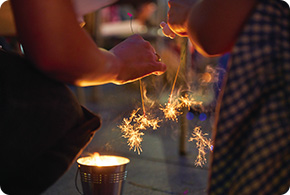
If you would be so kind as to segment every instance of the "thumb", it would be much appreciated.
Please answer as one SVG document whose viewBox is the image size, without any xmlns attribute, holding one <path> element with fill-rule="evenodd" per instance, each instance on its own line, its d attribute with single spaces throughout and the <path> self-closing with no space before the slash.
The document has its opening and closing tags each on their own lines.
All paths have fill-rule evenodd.
<svg viewBox="0 0 290 195">
<path fill-rule="evenodd" d="M 163 34 L 167 37 L 172 38 L 170 39 L 174 39 L 176 35 L 175 34 L 170 28 L 167 23 L 166 24 L 163 20 L 160 24 L 160 26 L 162 29 Z"/>
</svg>

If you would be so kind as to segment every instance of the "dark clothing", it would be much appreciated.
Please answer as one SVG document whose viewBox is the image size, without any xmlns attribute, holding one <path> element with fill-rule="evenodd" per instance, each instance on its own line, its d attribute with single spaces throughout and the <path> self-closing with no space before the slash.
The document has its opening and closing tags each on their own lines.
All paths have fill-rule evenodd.
<svg viewBox="0 0 290 195">
<path fill-rule="evenodd" d="M 82 107 L 67 86 L 57 81 L 50 79 L 33 67 L 32 63 L 24 57 L 18 55 L 5 52 L 0 50 L 0 140 L 1 147 L 0 176 L 0 183 L 2 190 L 10 195 L 17 194 L 40 194 L 57 180 L 70 166 L 90 141 L 96 131 L 100 126 L 100 118 Z"/>
<path fill-rule="evenodd" d="M 220 101 L 220 106 L 217 110 L 218 115 L 214 132 L 214 149 L 211 161 L 211 168 L 209 190 L 209 194 L 217 194 L 226 195 L 231 194 L 236 195 L 240 194 L 244 195 L 261 194 L 281 195 L 287 191 L 290 185 L 290 33 L 290 11 L 288 5 L 284 2 L 277 0 L 260 0 L 242 31 L 232 52 L 224 87 Z"/>
</svg>

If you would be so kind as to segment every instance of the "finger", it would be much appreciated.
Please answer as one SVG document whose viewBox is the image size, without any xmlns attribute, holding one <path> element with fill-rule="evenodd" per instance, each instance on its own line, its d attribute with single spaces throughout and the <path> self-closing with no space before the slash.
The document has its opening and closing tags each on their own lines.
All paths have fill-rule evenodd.
<svg viewBox="0 0 290 195">
<path fill-rule="evenodd" d="M 163 29 L 167 24 L 167 23 L 163 21 L 160 23 L 160 27 Z"/>
<path fill-rule="evenodd" d="M 165 64 L 160 62 L 156 63 L 155 62 L 152 66 L 152 68 L 151 73 L 156 75 L 160 75 L 164 73 L 165 72 L 167 68 Z"/>
<path fill-rule="evenodd" d="M 175 33 L 170 29 L 168 25 L 166 25 L 162 30 L 163 34 L 168 37 L 172 39 L 175 37 Z"/>
<path fill-rule="evenodd" d="M 170 39 L 174 39 L 176 35 L 175 34 L 170 28 L 166 22 L 162 21 L 160 24 L 160 26 L 162 29 L 163 34 L 167 37 L 172 38 Z"/>
</svg>

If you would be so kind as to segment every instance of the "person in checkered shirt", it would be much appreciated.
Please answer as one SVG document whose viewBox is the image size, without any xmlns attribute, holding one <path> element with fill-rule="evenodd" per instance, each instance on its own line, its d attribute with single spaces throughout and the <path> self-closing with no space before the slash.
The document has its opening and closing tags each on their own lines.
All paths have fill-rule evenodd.
<svg viewBox="0 0 290 195">
<path fill-rule="evenodd" d="M 246 0 L 242 1 L 230 0 L 213 1 L 207 0 L 200 1 L 190 0 L 169 0 L 168 22 L 160 24 L 165 35 L 172 38 L 176 35 L 188 37 L 199 52 L 206 56 L 215 56 L 230 52 L 230 58 L 216 110 L 216 121 L 213 128 L 214 149 L 211 157 L 208 190 L 208 194 L 272 194 L 284 194 L 289 189 L 290 183 L 290 142 L 290 34 L 290 16 L 289 5 L 283 1 L 277 0 Z"/>
</svg>

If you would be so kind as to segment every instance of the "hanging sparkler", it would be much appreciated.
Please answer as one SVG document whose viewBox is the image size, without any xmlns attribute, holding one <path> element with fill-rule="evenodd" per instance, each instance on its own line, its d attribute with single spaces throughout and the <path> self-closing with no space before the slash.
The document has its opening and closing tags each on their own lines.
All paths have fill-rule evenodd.
<svg viewBox="0 0 290 195">
<path fill-rule="evenodd" d="M 165 119 L 166 118 L 170 120 L 177 121 L 177 117 L 183 113 L 179 111 L 181 105 L 179 104 L 178 99 L 179 98 L 173 98 L 173 94 L 177 79 L 180 71 L 181 65 L 186 66 L 186 59 L 187 47 L 187 43 L 186 41 L 182 48 L 181 49 L 180 55 L 181 57 L 181 61 L 178 66 L 175 77 L 173 83 L 170 95 L 169 96 L 168 102 L 165 106 L 165 108 L 161 107 L 160 109 L 164 112 Z"/>
<path fill-rule="evenodd" d="M 212 150 L 213 148 L 213 146 L 211 141 L 212 140 L 205 137 L 209 134 L 202 132 L 200 127 L 195 127 L 191 135 L 193 136 L 191 138 L 190 136 L 189 142 L 193 141 L 194 140 L 196 141 L 196 145 L 198 150 L 197 160 L 196 158 L 195 165 L 198 166 L 203 166 L 206 162 L 206 149 Z"/>
<path fill-rule="evenodd" d="M 143 112 L 144 116 L 146 116 L 146 114 L 144 102 L 144 96 L 143 92 L 141 79 L 139 79 L 140 92 L 141 96 L 141 100 Z M 132 34 L 135 34 L 133 28 L 132 21 L 133 23 L 133 16 L 132 14 L 128 12 L 127 14 L 130 18 L 130 26 Z"/>
<path fill-rule="evenodd" d="M 130 150 L 134 149 L 134 152 L 138 152 L 139 155 L 142 152 L 141 143 L 143 140 L 142 136 L 144 135 L 144 132 L 141 132 L 149 128 L 153 128 L 151 129 L 155 130 L 160 127 L 159 122 L 163 121 L 156 117 L 152 117 L 150 113 L 146 113 L 144 100 L 145 96 L 144 92 L 145 90 L 142 84 L 141 79 L 139 79 L 139 83 L 140 89 L 141 99 L 143 114 L 138 114 L 140 108 L 137 109 L 132 112 L 130 117 L 128 119 L 124 118 L 123 123 L 119 126 L 118 126 L 123 134 L 122 137 L 127 138 L 127 142 Z M 132 25 L 132 14 L 128 13 L 130 17 L 130 25 L 132 33 L 134 34 L 133 28 Z"/>
<path fill-rule="evenodd" d="M 176 100 L 170 102 L 170 103 L 168 102 L 165 107 L 166 108 L 161 107 L 160 110 L 162 110 L 164 114 L 165 118 L 170 119 L 168 120 L 176 121 L 177 123 L 178 119 L 177 117 L 181 114 L 183 113 L 179 111 L 179 104 L 180 106 L 178 99 L 174 99 Z"/>
<path fill-rule="evenodd" d="M 145 134 L 141 131 L 151 127 L 154 131 L 155 130 L 160 127 L 158 123 L 162 121 L 157 117 L 151 117 L 150 113 L 146 115 L 142 114 L 138 114 L 140 107 L 132 112 L 130 117 L 128 119 L 126 118 L 123 119 L 123 123 L 119 126 L 118 126 L 123 134 L 122 137 L 127 138 L 127 142 L 130 150 L 134 149 L 134 152 L 138 152 L 139 155 L 142 152 L 141 143 L 143 140 L 142 136 Z"/>
</svg>

